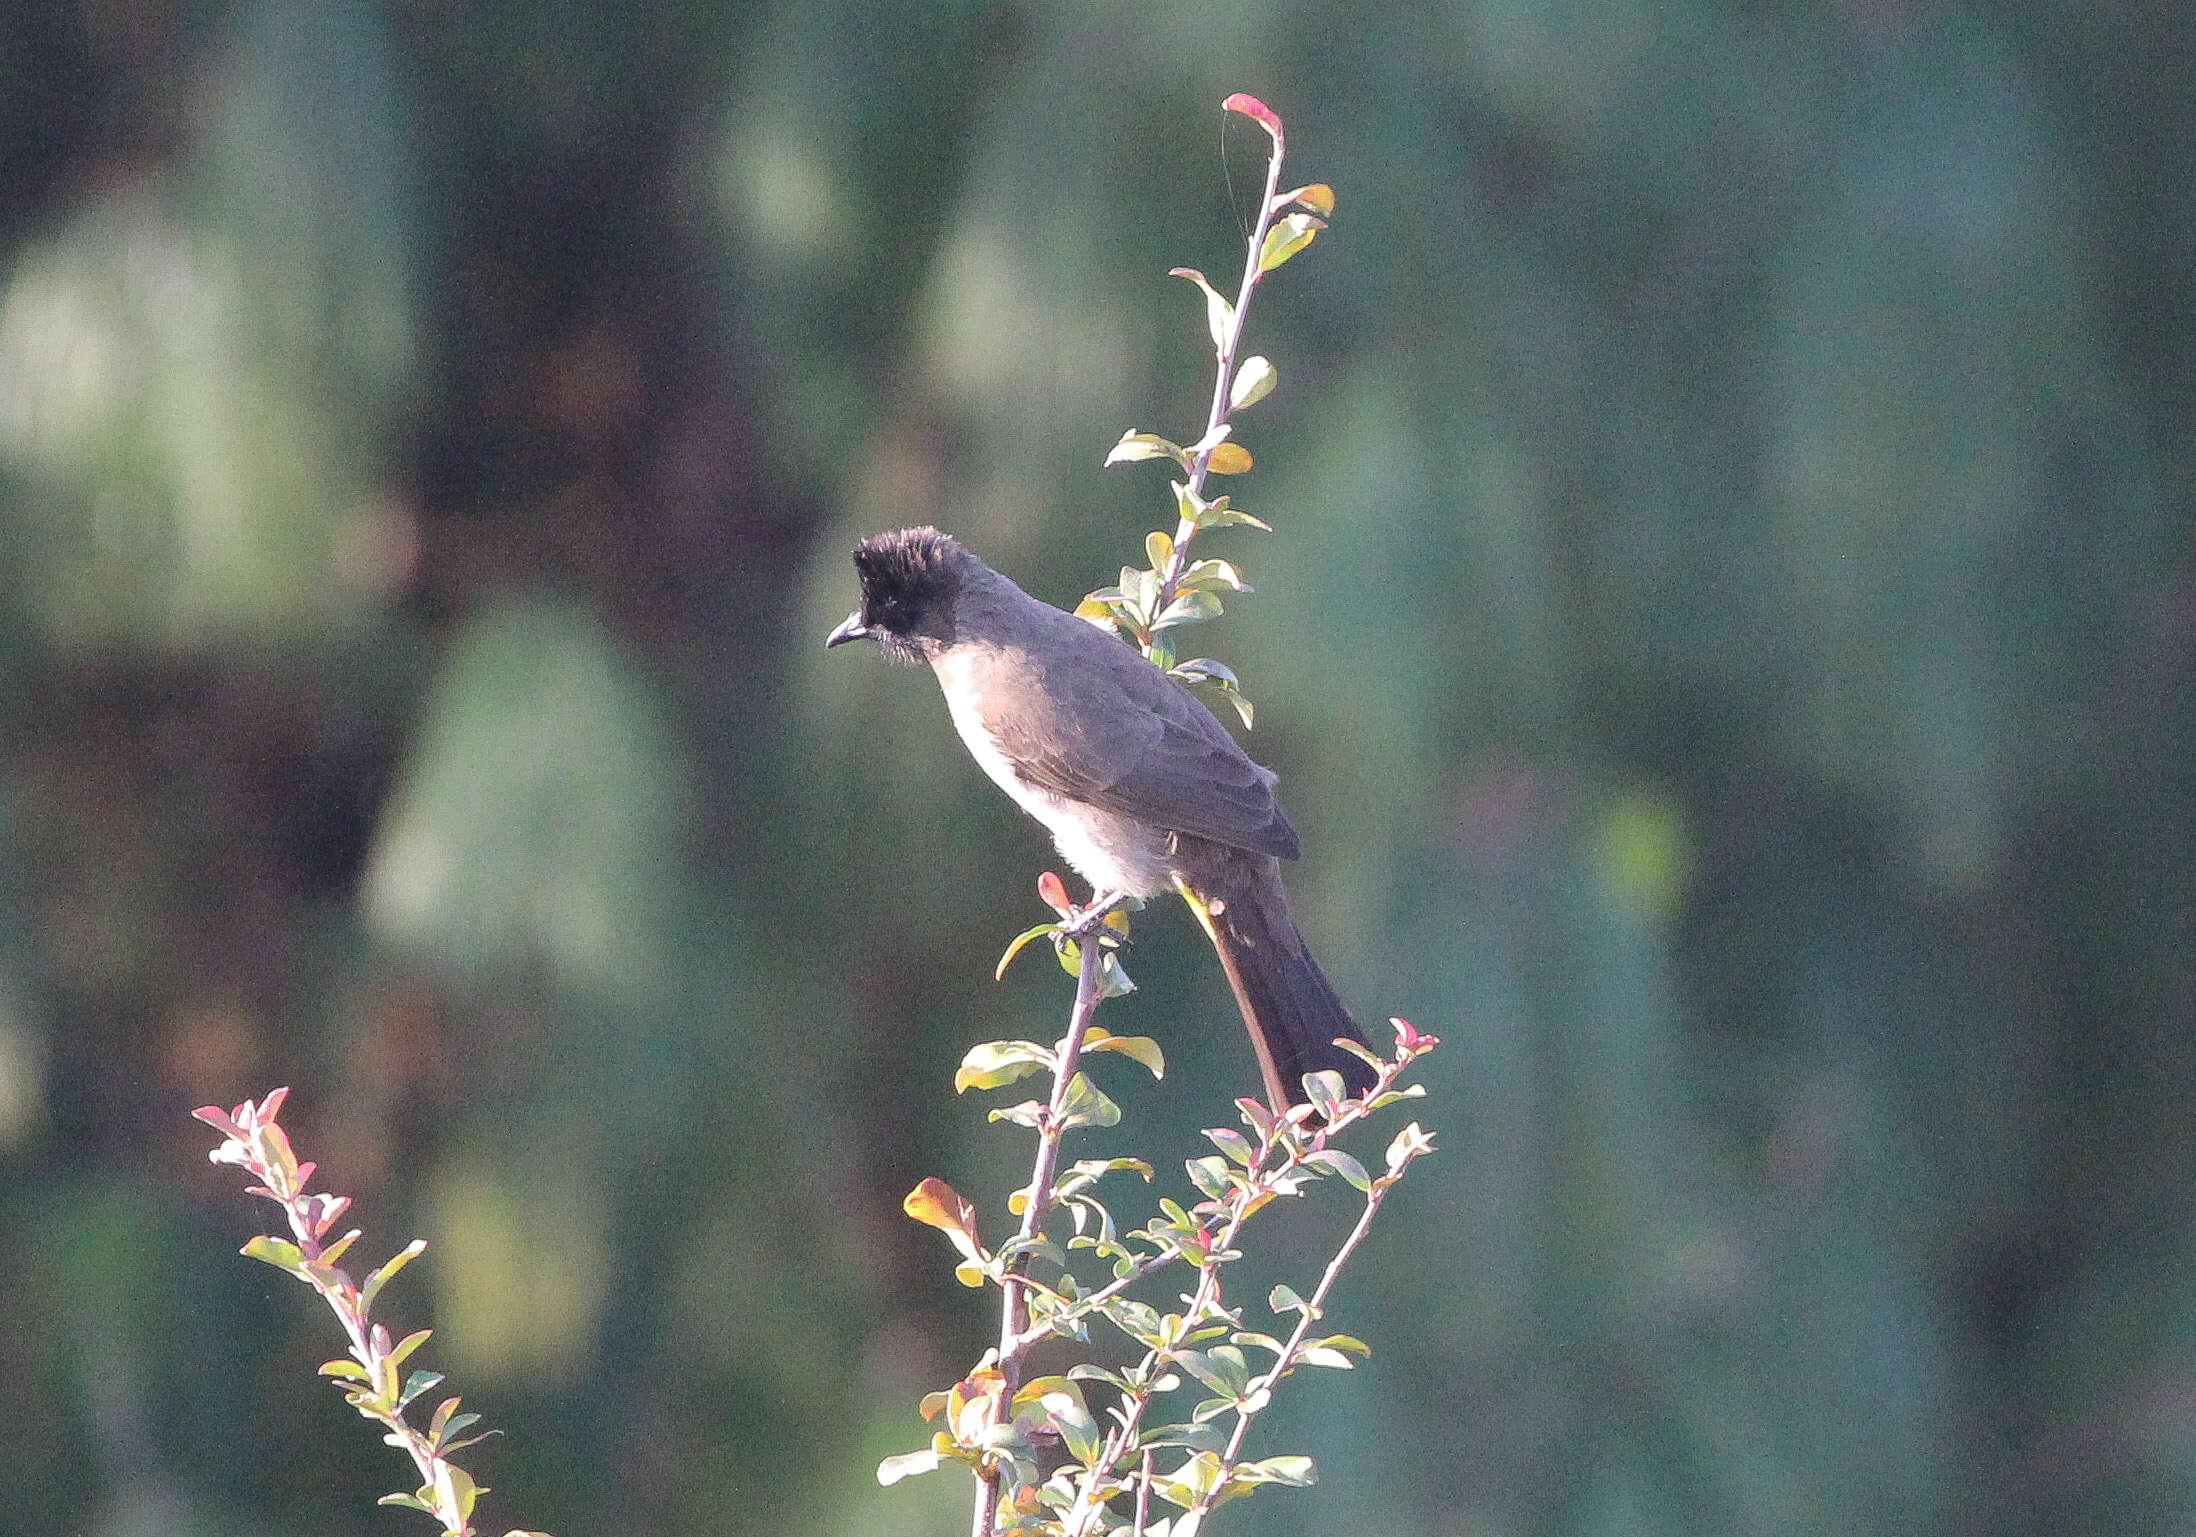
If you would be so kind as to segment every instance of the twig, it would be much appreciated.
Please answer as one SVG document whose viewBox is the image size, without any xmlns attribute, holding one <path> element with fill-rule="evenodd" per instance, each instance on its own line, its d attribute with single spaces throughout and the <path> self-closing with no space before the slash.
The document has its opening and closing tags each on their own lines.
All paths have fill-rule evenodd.
<svg viewBox="0 0 2196 1537">
<path fill-rule="evenodd" d="M 1066 1035 L 1061 1043 L 1052 1092 L 1038 1131 L 1038 1147 L 1017 1238 L 1025 1243 L 1037 1237 L 1054 1204 L 1053 1191 L 1066 1129 L 1065 1118 L 1071 1087 L 1078 1073 L 1083 1042 L 1103 996 L 1104 948 L 1095 936 L 1080 941 L 1077 988 Z M 1005 1387 L 996 1401 L 995 1415 L 1009 1414 L 1027 1351 L 1046 1331 L 1029 1329 L 1026 1275 L 1030 1250 L 1019 1247 L 1002 1275 L 1002 1313 L 996 1363 Z M 995 1469 L 978 1478 L 971 1526 L 973 1537 L 992 1537 L 996 1527 L 999 1480 Z"/>
</svg>

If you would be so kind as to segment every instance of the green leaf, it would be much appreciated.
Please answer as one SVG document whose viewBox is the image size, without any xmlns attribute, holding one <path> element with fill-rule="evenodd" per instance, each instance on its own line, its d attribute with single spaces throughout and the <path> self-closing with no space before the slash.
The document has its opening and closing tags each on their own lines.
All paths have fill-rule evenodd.
<svg viewBox="0 0 2196 1537">
<path fill-rule="evenodd" d="M 370 1383 L 373 1375 L 361 1363 L 348 1358 L 339 1358 L 322 1364 L 318 1369 L 319 1374 L 333 1378 Z"/>
<path fill-rule="evenodd" d="M 1247 526 L 1262 531 L 1271 531 L 1271 526 L 1254 515 L 1231 508 L 1217 507 L 1202 520 L 1209 526 Z"/>
<path fill-rule="evenodd" d="M 1299 212 L 1290 214 L 1275 222 L 1266 235 L 1259 257 L 1259 272 L 1264 273 L 1278 267 L 1307 246 L 1326 225 L 1326 221 L 1313 213 Z"/>
<path fill-rule="evenodd" d="M 455 1414 L 434 1433 L 438 1445 L 447 1444 L 451 1438 L 461 1435 L 472 1424 L 478 1423 L 480 1416 L 474 1413 Z"/>
<path fill-rule="evenodd" d="M 1319 1346 L 1309 1346 L 1301 1351 L 1297 1359 L 1304 1364 L 1346 1370 L 1354 1368 L 1354 1364 L 1344 1352 Z"/>
<path fill-rule="evenodd" d="M 1138 1447 L 1145 1450 L 1169 1447 L 1216 1452 L 1225 1448 L 1226 1434 L 1218 1428 L 1209 1424 L 1194 1423 L 1159 1426 L 1145 1432 L 1138 1438 Z"/>
<path fill-rule="evenodd" d="M 889 1487 L 906 1478 L 935 1471 L 941 1464 L 941 1457 L 935 1450 L 926 1450 L 884 1458 L 878 1465 L 876 1476 L 880 1485 Z"/>
<path fill-rule="evenodd" d="M 1227 441 L 1233 436 L 1233 426 L 1223 420 L 1209 428 L 1204 435 L 1185 448 L 1185 452 L 1193 458 L 1208 453 L 1222 443 Z"/>
<path fill-rule="evenodd" d="M 1140 612 L 1147 615 L 1155 612 L 1164 581 L 1155 571 L 1146 570 L 1133 573 L 1135 598 Z"/>
<path fill-rule="evenodd" d="M 361 1235 L 360 1230 L 353 1229 L 334 1242 L 324 1246 L 318 1260 L 320 1265 L 332 1268 L 336 1266 L 341 1257 L 356 1241 Z"/>
<path fill-rule="evenodd" d="M 1346 1093 L 1346 1086 L 1339 1072 L 1328 1070 L 1305 1075 L 1303 1084 L 1307 1098 L 1323 1119 L 1332 1120 L 1335 1116 L 1339 1106 Z"/>
<path fill-rule="evenodd" d="M 1090 1414 L 1077 1395 L 1067 1392 L 1053 1392 L 1043 1395 L 1042 1402 L 1051 1422 L 1060 1432 L 1070 1454 L 1081 1464 L 1088 1466 L 1095 1464 L 1103 1444 L 1103 1435 L 1097 1422 Z"/>
<path fill-rule="evenodd" d="M 1209 590 L 1186 591 L 1177 597 L 1153 623 L 1153 630 L 1158 631 L 1217 618 L 1224 612 L 1221 600 Z"/>
<path fill-rule="evenodd" d="M 1151 569 L 1163 573 L 1174 555 L 1174 542 L 1170 534 L 1156 529 L 1146 536 L 1146 550 Z"/>
<path fill-rule="evenodd" d="M 972 1088 L 987 1089 L 999 1087 L 1053 1066 L 1055 1059 L 1052 1053 L 1036 1043 L 1016 1040 L 984 1043 L 970 1049 L 964 1057 L 954 1079 L 955 1092 L 960 1093 Z"/>
<path fill-rule="evenodd" d="M 1243 577 L 1240 571 L 1229 560 L 1208 558 L 1195 561 L 1182 574 L 1177 583 L 1177 591 L 1211 587 L 1224 588 L 1237 592 L 1248 593 L 1254 590 Z"/>
<path fill-rule="evenodd" d="M 1100 986 L 1101 996 L 1109 998 L 1120 996 L 1135 991 L 1136 986 L 1123 967 L 1116 952 L 1108 951 L 1102 959 Z"/>
<path fill-rule="evenodd" d="M 415 1239 L 383 1265 L 369 1274 L 362 1285 L 359 1308 L 362 1315 L 368 1314 L 380 1290 L 427 1247 L 425 1240 Z"/>
<path fill-rule="evenodd" d="M 376 1502 L 380 1505 L 414 1509 L 432 1515 L 439 1515 L 434 1506 L 421 1496 L 432 1494 L 431 1490 L 423 1488 L 418 1494 L 406 1494 L 400 1493 L 384 1495 Z"/>
<path fill-rule="evenodd" d="M 903 1211 L 917 1221 L 943 1230 L 962 1252 L 972 1258 L 980 1257 L 981 1251 L 977 1230 L 975 1207 L 942 1180 L 930 1176 L 921 1181 L 903 1200 Z"/>
<path fill-rule="evenodd" d="M 1109 1127 L 1118 1124 L 1121 1114 L 1118 1105 L 1096 1088 L 1083 1073 L 1078 1072 L 1070 1082 L 1063 1105 L 1062 1127 L 1096 1126 Z"/>
<path fill-rule="evenodd" d="M 1208 1352 L 1182 1350 L 1176 1357 L 1180 1365 L 1208 1387 L 1232 1401 L 1241 1399 L 1247 1390 L 1250 1376 L 1247 1364 L 1240 1350 L 1231 1345 L 1221 1345 Z"/>
<path fill-rule="evenodd" d="M 1204 527 L 1207 513 L 1216 505 L 1225 505 L 1227 498 L 1223 496 L 1210 503 L 1194 493 L 1181 481 L 1170 482 L 1177 500 L 1179 518 L 1193 529 Z"/>
<path fill-rule="evenodd" d="M 1323 218 L 1330 217 L 1336 205 L 1335 195 L 1331 186 L 1324 183 L 1313 183 L 1278 193 L 1270 206 L 1275 211 L 1295 205 Z"/>
<path fill-rule="evenodd" d="M 1187 458 L 1181 446 L 1155 434 L 1140 432 L 1132 429 L 1124 434 L 1108 453 L 1104 462 L 1105 466 L 1153 459 L 1170 458 L 1180 462 Z"/>
<path fill-rule="evenodd" d="M 1168 669 L 1171 676 L 1190 686 L 1210 686 L 1223 691 L 1238 690 L 1239 684 L 1235 675 L 1226 665 L 1208 658 L 1196 658 L 1176 665 Z"/>
<path fill-rule="evenodd" d="M 394 1365 L 400 1366 L 432 1336 L 432 1330 L 423 1329 L 408 1335 L 388 1352 L 387 1359 Z"/>
<path fill-rule="evenodd" d="M 1230 389 L 1230 410 L 1239 410 L 1254 404 L 1270 393 L 1278 381 L 1277 370 L 1270 360 L 1260 355 L 1252 355 L 1239 365 Z"/>
<path fill-rule="evenodd" d="M 239 1251 L 245 1256 L 260 1260 L 295 1275 L 303 1276 L 305 1263 L 300 1248 L 293 1242 L 262 1234 L 251 1239 Z"/>
<path fill-rule="evenodd" d="M 1144 1036 L 1117 1037 L 1094 1026 L 1086 1036 L 1085 1049 L 1111 1052 L 1128 1056 L 1146 1068 L 1155 1079 L 1164 1079 L 1165 1063 L 1162 1049 L 1155 1039 Z M 1113 1167 L 1138 1166 L 1135 1160 L 1113 1160 Z"/>
<path fill-rule="evenodd" d="M 1074 616 L 1107 631 L 1112 631 L 1118 627 L 1118 616 L 1112 604 L 1093 594 L 1084 598 L 1073 611 Z M 1004 961 L 1000 968 L 1003 975 Z"/>
<path fill-rule="evenodd" d="M 453 1508 L 460 1517 L 469 1518 L 480 1493 L 485 1492 L 484 1486 L 478 1486 L 466 1471 L 454 1464 L 445 1461 L 434 1464 L 435 1489 L 439 1503 Z"/>
<path fill-rule="evenodd" d="M 431 1391 L 444 1380 L 443 1374 L 430 1371 L 416 1371 L 409 1376 L 398 1399 L 398 1406 L 400 1410 L 425 1393 Z"/>
<path fill-rule="evenodd" d="M 1285 1284 L 1278 1284 L 1270 1291 L 1268 1302 L 1270 1309 L 1277 1313 L 1309 1310 L 1310 1304 L 1293 1289 Z"/>
<path fill-rule="evenodd" d="M 1071 1381 L 1096 1381 L 1104 1383 L 1126 1394 L 1131 1391 L 1128 1381 L 1119 1373 L 1098 1365 L 1089 1363 L 1080 1363 L 1070 1367 L 1065 1375 Z"/>
<path fill-rule="evenodd" d="M 1217 291 L 1201 272 L 1193 268 L 1179 267 L 1170 270 L 1169 275 L 1183 278 L 1192 282 L 1203 292 L 1206 301 L 1208 330 L 1217 352 L 1225 354 L 1235 312 L 1231 303 Z"/>
<path fill-rule="evenodd" d="M 1433 1138 L 1415 1121 L 1408 1124 L 1393 1140 L 1386 1151 L 1385 1158 L 1386 1167 L 1391 1174 L 1399 1173 L 1415 1158 L 1433 1150 Z"/>
<path fill-rule="evenodd" d="M 1427 1093 L 1424 1085 L 1414 1083 L 1401 1088 L 1388 1091 L 1377 1096 L 1369 1102 L 1369 1109 L 1381 1109 L 1403 1100 L 1422 1097 Z"/>
<path fill-rule="evenodd" d="M 1216 1201 L 1224 1198 L 1228 1191 L 1230 1167 L 1227 1160 L 1216 1155 L 1186 1160 L 1186 1170 L 1191 1181 L 1202 1194 Z"/>
<path fill-rule="evenodd" d="M 1301 1161 L 1305 1165 L 1326 1170 L 1338 1175 L 1360 1192 L 1370 1192 L 1373 1180 L 1360 1161 L 1349 1154 L 1329 1147 L 1307 1154 Z"/>
<path fill-rule="evenodd" d="M 1239 1463 L 1234 1470 L 1234 1477 L 1249 1483 L 1267 1483 L 1293 1487 L 1308 1487 L 1316 1482 L 1317 1471 L 1311 1458 L 1299 1455 L 1285 1455 Z"/>
<path fill-rule="evenodd" d="M 1220 444 L 1214 448 L 1205 463 L 1209 474 L 1230 475 L 1245 473 L 1253 467 L 1253 458 L 1249 450 L 1239 443 L 1231 441 Z"/>
<path fill-rule="evenodd" d="M 995 980 L 1002 980 L 1005 972 L 1022 949 L 1036 938 L 1058 931 L 1059 925 L 1055 923 L 1044 923 L 1027 929 L 1016 936 L 1005 950 L 995 968 Z"/>
</svg>

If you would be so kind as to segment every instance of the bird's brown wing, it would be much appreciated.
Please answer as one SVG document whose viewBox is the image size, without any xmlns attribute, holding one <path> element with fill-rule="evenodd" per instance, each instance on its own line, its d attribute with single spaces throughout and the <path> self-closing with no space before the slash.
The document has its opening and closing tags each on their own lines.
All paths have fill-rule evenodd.
<svg viewBox="0 0 2196 1537">
<path fill-rule="evenodd" d="M 985 711 L 984 724 L 1025 781 L 1066 797 L 1175 831 L 1282 858 L 1296 858 L 1299 844 L 1273 793 L 1274 775 L 1254 763 L 1201 701 L 1138 654 L 1083 622 L 1062 614 L 1053 637 L 1064 650 L 1060 663 L 1043 669 L 1040 687 L 1000 692 L 1017 700 L 1016 707 Z"/>
</svg>

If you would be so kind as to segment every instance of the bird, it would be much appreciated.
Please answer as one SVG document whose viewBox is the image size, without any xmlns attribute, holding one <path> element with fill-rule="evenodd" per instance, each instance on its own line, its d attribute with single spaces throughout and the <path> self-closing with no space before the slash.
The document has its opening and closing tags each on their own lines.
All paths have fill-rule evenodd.
<svg viewBox="0 0 2196 1537">
<path fill-rule="evenodd" d="M 1088 912 L 1173 891 L 1184 897 L 1216 951 L 1250 1037 L 1268 1101 L 1277 1112 L 1307 1101 L 1304 1075 L 1334 1070 L 1354 1096 L 1374 1082 L 1368 1063 L 1336 1043 L 1364 1040 L 1292 918 L 1278 862 L 1299 857 L 1299 838 L 1277 802 L 1275 773 L 1253 762 L 1226 727 L 1187 688 L 1115 634 L 1026 593 L 950 535 L 924 525 L 874 535 L 854 548 L 860 605 L 826 637 L 827 648 L 867 638 L 895 661 L 930 666 L 959 735 L 982 772 L 1051 833 L 1061 856 L 1094 887 Z"/>
</svg>

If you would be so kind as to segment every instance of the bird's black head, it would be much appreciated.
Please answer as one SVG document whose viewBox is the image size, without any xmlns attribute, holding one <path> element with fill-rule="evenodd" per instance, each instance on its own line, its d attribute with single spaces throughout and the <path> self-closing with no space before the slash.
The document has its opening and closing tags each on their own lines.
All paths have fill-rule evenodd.
<svg viewBox="0 0 2196 1537">
<path fill-rule="evenodd" d="M 861 588 L 861 606 L 829 635 L 827 646 L 862 637 L 875 638 L 888 653 L 910 661 L 925 657 L 925 641 L 947 644 L 955 638 L 955 604 L 964 565 L 973 560 L 956 540 L 928 526 L 883 533 L 860 542 L 853 553 Z"/>
</svg>

